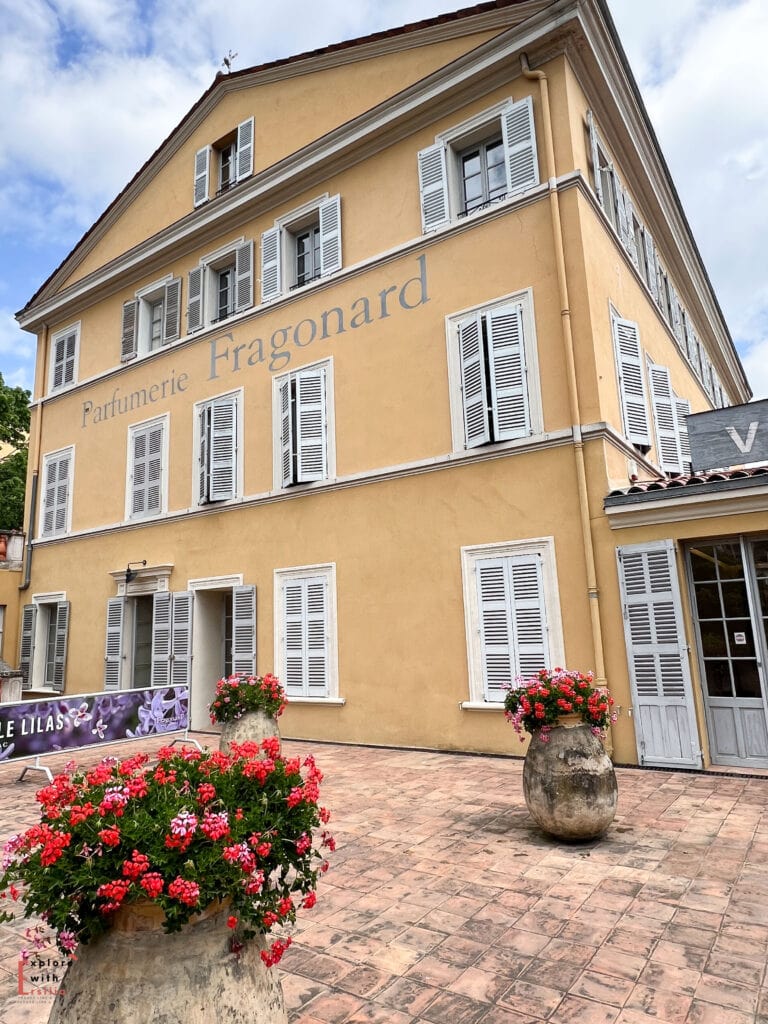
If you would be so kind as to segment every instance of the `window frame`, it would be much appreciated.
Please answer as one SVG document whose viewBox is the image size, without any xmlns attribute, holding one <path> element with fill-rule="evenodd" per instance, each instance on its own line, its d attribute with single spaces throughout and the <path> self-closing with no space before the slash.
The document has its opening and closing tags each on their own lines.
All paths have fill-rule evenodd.
<svg viewBox="0 0 768 1024">
<path fill-rule="evenodd" d="M 273 227 L 262 233 L 260 243 L 261 303 L 267 303 L 308 287 L 338 272 L 343 268 L 341 195 L 325 193 L 275 219 Z M 297 251 L 296 240 L 303 233 L 316 227 L 319 232 L 319 265 L 311 279 L 298 283 Z"/>
<path fill-rule="evenodd" d="M 137 290 L 134 297 L 123 303 L 121 343 L 121 362 L 127 362 L 159 351 L 178 340 L 181 335 L 181 309 L 182 287 L 181 278 L 169 274 Z M 161 304 L 159 339 L 157 345 L 152 345 L 153 311 L 157 304 Z"/>
<path fill-rule="evenodd" d="M 79 355 L 81 328 L 81 320 L 51 334 L 49 353 L 50 353 L 50 361 L 48 379 L 48 394 L 57 394 L 65 391 L 78 384 Z M 71 377 L 66 380 L 66 369 L 69 360 L 66 354 L 66 341 L 71 335 L 74 339 L 71 360 Z M 56 358 L 56 348 L 58 343 L 63 340 L 65 344 L 63 359 L 59 362 Z M 62 367 L 62 381 L 56 385 L 55 380 L 58 365 Z"/>
<path fill-rule="evenodd" d="M 335 478 L 336 472 L 334 378 L 332 356 L 274 376 L 272 380 L 273 435 L 273 486 L 275 491 L 285 491 L 298 487 L 313 487 L 321 486 Z M 283 420 L 281 404 L 281 387 L 285 381 L 294 382 L 296 378 L 305 373 L 310 374 L 320 370 L 324 371 L 325 427 L 325 474 L 321 479 L 293 480 L 288 484 L 283 483 L 284 478 L 282 460 L 283 436 Z M 298 459 L 297 440 L 297 432 L 294 428 L 292 432 L 292 462 Z M 292 411 L 292 425 L 297 421 Z"/>
<path fill-rule="evenodd" d="M 243 493 L 244 456 L 243 451 L 244 389 L 240 387 L 211 397 L 194 404 L 193 408 L 192 489 L 192 508 L 203 508 L 212 505 L 219 505 L 240 499 Z M 204 410 L 212 408 L 218 403 L 230 402 L 234 403 L 234 436 L 233 471 L 234 477 L 233 494 L 228 498 L 222 498 L 201 500 L 200 476 L 202 471 L 202 448 L 203 442 L 201 418 Z M 210 465 L 207 472 L 210 474 Z"/>
<path fill-rule="evenodd" d="M 283 681 L 289 703 L 302 703 L 320 705 L 344 704 L 344 699 L 339 697 L 338 649 L 338 620 L 336 574 L 336 563 L 330 562 L 274 570 L 274 658 L 277 676 Z M 285 618 L 285 586 L 296 581 L 306 581 L 322 578 L 326 587 L 326 694 L 322 697 L 288 693 L 285 644 L 287 629 Z M 305 690 L 309 682 L 305 681 Z"/>
<path fill-rule="evenodd" d="M 211 164 L 214 163 L 216 186 L 214 198 L 227 192 L 253 174 L 255 139 L 255 121 L 252 115 L 213 143 L 207 145 L 196 151 L 194 158 L 193 191 L 193 205 L 196 209 L 211 200 L 210 192 Z M 233 172 L 226 186 L 222 185 L 222 154 L 230 152 L 230 166 Z M 210 160 L 213 153 L 215 160 Z"/>
<path fill-rule="evenodd" d="M 38 536 L 45 540 L 67 535 L 71 532 L 73 496 L 74 468 L 75 460 L 75 446 L 71 445 L 55 451 L 44 454 L 42 462 L 42 495 L 38 512 Z M 58 463 L 64 458 L 68 459 L 66 490 L 66 497 L 64 503 L 64 524 L 57 530 L 55 523 L 57 504 L 54 505 L 54 524 L 51 530 L 45 530 L 45 520 L 47 509 L 46 495 L 47 487 L 48 466 L 52 461 Z"/>
<path fill-rule="evenodd" d="M 169 451 L 170 413 L 165 413 L 159 416 L 128 425 L 127 435 L 126 481 L 125 494 L 125 522 L 143 522 L 166 516 L 168 508 Z M 135 437 L 137 433 L 149 430 L 156 426 L 162 428 L 161 451 L 160 449 L 161 464 L 159 492 L 160 496 L 160 508 L 142 513 L 136 513 L 133 508 L 134 490 Z"/>
<path fill-rule="evenodd" d="M 201 257 L 197 265 L 188 271 L 187 302 L 186 308 L 187 322 L 187 334 L 192 335 L 229 321 L 253 308 L 254 302 L 254 241 L 241 236 Z M 224 317 L 218 317 L 219 301 L 219 273 L 232 269 L 232 310 Z M 245 295 L 241 295 L 242 282 L 246 282 Z M 215 318 L 210 315 L 211 311 L 217 312 Z"/>
<path fill-rule="evenodd" d="M 66 663 L 71 607 L 65 592 L 32 594 L 30 605 L 24 607 L 33 609 L 30 635 L 25 638 L 24 609 L 22 613 L 20 651 L 23 652 L 25 639 L 28 643 L 29 653 L 26 663 L 32 667 L 23 685 L 24 692 L 31 690 L 52 693 L 63 693 L 66 685 Z M 50 632 L 53 631 L 53 653 L 52 678 L 47 674 Z M 19 663 L 25 659 L 20 652 Z M 57 674 L 61 678 L 57 684 Z"/>
</svg>

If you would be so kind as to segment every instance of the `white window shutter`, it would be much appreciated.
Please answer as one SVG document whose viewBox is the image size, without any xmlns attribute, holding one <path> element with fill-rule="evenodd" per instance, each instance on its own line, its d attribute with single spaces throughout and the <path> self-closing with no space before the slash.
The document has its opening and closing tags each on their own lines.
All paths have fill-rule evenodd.
<svg viewBox="0 0 768 1024">
<path fill-rule="evenodd" d="M 477 315 L 458 324 L 458 336 L 461 376 L 462 405 L 466 448 L 478 447 L 490 441 L 490 421 L 487 398 L 486 370 L 483 341 L 481 315 Z"/>
<path fill-rule="evenodd" d="M 508 194 L 514 194 L 532 188 L 539 184 L 539 175 L 532 98 L 528 96 L 506 109 L 502 115 L 502 133 L 506 156 Z"/>
<path fill-rule="evenodd" d="M 256 668 L 256 586 L 246 585 L 233 587 L 232 598 L 233 616 L 232 669 L 233 673 L 255 674 Z"/>
<path fill-rule="evenodd" d="M 548 665 L 549 657 L 549 644 L 543 588 L 543 568 L 541 554 L 511 556 L 508 560 L 508 569 L 513 616 L 517 674 L 529 677 Z"/>
<path fill-rule="evenodd" d="M 679 398 L 675 396 L 674 401 L 676 417 L 676 421 L 683 473 L 688 474 L 692 473 L 692 466 L 690 440 L 686 417 L 690 414 L 691 408 L 690 403 L 687 399 Z"/>
<path fill-rule="evenodd" d="M 628 226 L 627 239 L 627 248 L 630 256 L 636 268 L 640 271 L 640 258 L 638 253 L 637 240 L 635 232 L 635 225 L 634 208 L 629 193 L 625 189 L 624 194 L 624 202 Z"/>
<path fill-rule="evenodd" d="M 134 299 L 123 303 L 122 314 L 121 343 L 121 361 L 126 361 L 135 357 L 137 353 L 138 301 Z"/>
<path fill-rule="evenodd" d="M 134 432 L 133 437 L 132 482 L 131 480 L 132 496 L 131 513 L 135 516 L 146 515 L 147 509 L 148 434 L 146 429 L 141 429 Z"/>
<path fill-rule="evenodd" d="M 295 482 L 294 477 L 294 454 L 292 392 L 290 376 L 286 376 L 278 384 L 278 393 L 280 424 L 280 460 L 281 486 L 286 487 Z"/>
<path fill-rule="evenodd" d="M 672 318 L 671 326 L 677 342 L 681 349 L 684 347 L 684 337 L 682 315 L 681 307 L 677 293 L 670 281 L 670 298 Z"/>
<path fill-rule="evenodd" d="M 603 192 L 600 171 L 598 142 L 598 138 L 593 115 L 591 110 L 587 110 L 587 117 L 592 165 L 594 187 L 597 198 L 601 206 L 604 206 Z"/>
<path fill-rule="evenodd" d="M 654 416 L 657 456 L 659 464 L 664 472 L 678 474 L 682 472 L 682 461 L 678 436 L 677 418 L 668 368 L 649 362 L 648 367 Z"/>
<path fill-rule="evenodd" d="M 65 347 L 65 338 L 60 338 L 55 341 L 53 358 L 54 364 L 52 387 L 55 389 L 63 385 L 64 381 Z"/>
<path fill-rule="evenodd" d="M 658 297 L 657 261 L 655 245 L 652 237 L 647 228 L 644 228 L 643 237 L 645 252 L 645 260 L 647 272 L 647 283 L 655 302 L 658 302 Z"/>
<path fill-rule="evenodd" d="M 437 144 L 420 151 L 418 155 L 418 166 L 423 234 L 448 224 L 450 219 L 445 147 L 441 144 Z"/>
<path fill-rule="evenodd" d="M 616 190 L 617 202 L 618 232 L 623 245 L 628 252 L 630 251 L 630 215 L 627 205 L 628 196 L 616 174 L 614 178 Z"/>
<path fill-rule="evenodd" d="M 280 229 L 276 227 L 262 233 L 261 240 L 261 302 L 269 301 L 279 296 L 281 292 Z"/>
<path fill-rule="evenodd" d="M 121 686 L 124 606 L 125 602 L 123 597 L 110 598 L 107 603 L 105 654 L 104 690 L 119 690 Z"/>
<path fill-rule="evenodd" d="M 71 452 L 60 456 L 58 460 L 54 523 L 54 529 L 57 534 L 66 532 L 69 507 L 70 477 L 71 467 Z"/>
<path fill-rule="evenodd" d="M 530 422 L 523 328 L 523 312 L 522 303 L 491 311 L 485 315 L 487 332 L 494 439 L 498 441 L 530 435 Z"/>
<path fill-rule="evenodd" d="M 172 618 L 172 595 L 168 592 L 159 592 L 154 594 L 153 601 L 153 606 L 151 672 L 151 685 L 156 686 L 169 685 L 171 672 Z"/>
<path fill-rule="evenodd" d="M 229 397 L 212 402 L 210 420 L 210 445 L 208 453 L 210 464 L 210 501 L 221 501 L 236 497 L 236 397 Z"/>
<path fill-rule="evenodd" d="M 327 580 L 323 577 L 307 577 L 309 578 L 287 581 L 284 585 L 284 647 L 285 681 L 286 693 L 290 696 L 326 697 L 328 693 L 328 646 L 327 641 L 328 617 Z"/>
<path fill-rule="evenodd" d="M 327 610 L 327 581 L 323 576 L 306 580 L 306 620 L 307 624 L 306 645 L 306 670 L 307 694 L 311 697 L 326 697 L 328 692 Z"/>
<path fill-rule="evenodd" d="M 164 428 L 162 422 L 136 430 L 133 435 L 132 511 L 132 515 L 139 517 L 158 512 L 162 509 L 163 455 L 163 440 Z"/>
<path fill-rule="evenodd" d="M 305 696 L 304 645 L 304 639 L 306 631 L 305 593 L 303 580 L 285 581 L 284 588 L 283 611 L 283 661 L 285 668 L 285 677 L 283 681 L 287 696 Z"/>
<path fill-rule="evenodd" d="M 174 278 L 165 286 L 165 292 L 163 314 L 163 344 L 167 344 L 179 338 L 180 334 L 180 317 L 181 283 L 180 278 Z"/>
<path fill-rule="evenodd" d="M 203 288 L 205 268 L 201 266 L 191 269 L 188 275 L 187 316 L 187 330 L 190 334 L 203 328 Z"/>
<path fill-rule="evenodd" d="M 65 601 L 57 603 L 56 610 L 55 637 L 54 662 L 53 687 L 55 691 L 60 693 L 64 691 L 68 634 L 70 611 L 70 602 Z"/>
<path fill-rule="evenodd" d="M 37 606 L 33 604 L 23 605 L 19 653 L 19 668 L 22 674 L 22 690 L 32 689 L 32 676 L 35 647 L 34 643 L 37 612 Z"/>
<path fill-rule="evenodd" d="M 236 177 L 238 182 L 250 176 L 253 171 L 254 133 L 254 119 L 252 117 L 238 125 L 237 132 L 237 170 Z"/>
<path fill-rule="evenodd" d="M 147 503 L 146 508 L 147 512 L 159 512 L 162 506 L 163 444 L 164 429 L 162 424 L 157 424 L 149 429 L 148 434 L 147 490 Z"/>
<path fill-rule="evenodd" d="M 324 367 L 300 371 L 295 374 L 297 482 L 306 482 L 327 479 L 327 419 L 326 396 L 326 371 Z"/>
<path fill-rule="evenodd" d="M 478 559 L 476 570 L 478 591 L 479 627 L 482 658 L 482 668 L 484 700 L 492 702 L 503 702 L 507 687 L 513 683 L 517 674 L 513 649 L 513 628 L 505 558 Z"/>
<path fill-rule="evenodd" d="M 205 202 L 208 198 L 210 154 L 210 147 L 207 146 L 197 151 L 195 155 L 194 166 L 194 206 L 196 207 Z"/>
<path fill-rule="evenodd" d="M 651 444 L 647 410 L 646 395 L 638 328 L 637 323 L 614 317 L 612 323 L 619 381 L 620 396 L 624 430 L 625 435 L 631 443 L 648 448 Z"/>
<path fill-rule="evenodd" d="M 46 460 L 43 504 L 42 531 L 42 536 L 53 535 L 54 527 L 56 516 L 56 502 L 58 461 L 55 457 Z"/>
<path fill-rule="evenodd" d="M 341 269 L 342 265 L 341 232 L 341 216 L 340 195 L 336 195 L 320 204 L 319 211 L 320 253 L 320 268 L 321 276 L 326 276 Z"/>
<path fill-rule="evenodd" d="M 253 303 L 253 241 L 249 240 L 237 248 L 235 255 L 235 311 L 238 312 L 251 307 Z"/>
<path fill-rule="evenodd" d="M 172 685 L 189 687 L 191 682 L 193 614 L 193 594 L 189 592 L 178 592 L 172 594 L 172 605 L 171 662 L 170 681 Z"/>
<path fill-rule="evenodd" d="M 198 479 L 198 504 L 206 504 L 210 499 L 210 443 L 211 421 L 211 405 L 206 405 L 200 410 L 199 421 L 199 456 Z"/>
</svg>

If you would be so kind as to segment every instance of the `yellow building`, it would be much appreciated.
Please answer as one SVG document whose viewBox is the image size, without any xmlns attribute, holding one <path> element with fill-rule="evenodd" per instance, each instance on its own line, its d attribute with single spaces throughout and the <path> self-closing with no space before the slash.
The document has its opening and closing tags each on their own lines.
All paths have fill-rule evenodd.
<svg viewBox="0 0 768 1024">
<path fill-rule="evenodd" d="M 693 613 L 682 600 L 690 539 L 768 530 L 768 515 L 729 509 L 702 520 L 636 514 L 637 496 L 622 494 L 636 477 L 664 481 L 690 469 L 685 415 L 749 400 L 749 388 L 603 0 L 502 0 L 240 72 L 220 76 L 18 316 L 38 338 L 30 459 L 31 558 L 25 563 L 19 651 L 31 694 L 189 683 L 194 727 L 204 726 L 216 679 L 227 671 L 276 671 L 291 697 L 282 730 L 291 737 L 495 752 L 514 750 L 515 738 L 501 711 L 505 683 L 548 664 L 593 670 L 624 708 L 612 734 L 616 761 L 697 766 L 713 757 Z M 652 619 L 665 572 L 673 633 L 625 634 L 622 604 Z M 763 753 L 738 752 L 737 763 L 768 763 L 768 741 Z"/>
</svg>

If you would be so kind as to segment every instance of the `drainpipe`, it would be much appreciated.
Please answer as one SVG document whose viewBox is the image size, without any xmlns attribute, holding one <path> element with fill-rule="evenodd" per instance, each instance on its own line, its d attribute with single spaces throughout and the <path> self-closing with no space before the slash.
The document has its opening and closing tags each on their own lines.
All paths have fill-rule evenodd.
<svg viewBox="0 0 768 1024">
<path fill-rule="evenodd" d="M 42 376 L 41 399 L 37 406 L 36 415 L 34 437 L 31 441 L 29 452 L 32 457 L 32 472 L 25 563 L 23 583 L 19 587 L 19 591 L 24 592 L 30 587 L 33 547 L 34 529 L 35 525 L 40 465 L 40 450 L 43 412 L 43 399 L 48 370 L 48 325 L 44 324 L 42 334 L 42 360 L 38 359 L 38 364 L 42 363 Z M 40 347 L 38 343 L 38 353 Z"/>
<path fill-rule="evenodd" d="M 565 357 L 570 416 L 573 424 L 574 452 L 578 491 L 580 522 L 584 552 L 595 666 L 595 683 L 599 686 L 606 686 L 604 657 L 594 551 L 590 521 L 586 472 L 576 371 L 559 197 L 556 181 L 556 171 L 548 81 L 543 71 L 531 71 L 526 54 L 521 54 L 521 70 L 527 79 L 538 81 L 540 89 L 546 168 L 548 180 L 556 270 L 561 311 L 561 330 Z"/>
</svg>

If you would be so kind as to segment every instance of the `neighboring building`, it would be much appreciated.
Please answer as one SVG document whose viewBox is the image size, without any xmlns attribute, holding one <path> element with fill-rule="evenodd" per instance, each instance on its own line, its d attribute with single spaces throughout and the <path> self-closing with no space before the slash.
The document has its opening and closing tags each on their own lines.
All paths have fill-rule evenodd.
<svg viewBox="0 0 768 1024">
<path fill-rule="evenodd" d="M 624 708 L 612 736 L 616 760 L 695 767 L 711 760 L 768 766 L 768 745 L 723 751 L 706 674 L 710 648 L 683 597 L 688 564 L 696 586 L 703 560 L 719 566 L 721 538 L 729 538 L 731 577 L 712 577 L 711 606 L 735 579 L 736 537 L 761 594 L 768 512 L 732 504 L 657 500 L 672 489 L 625 496 L 636 476 L 664 481 L 690 470 L 686 415 L 749 400 L 749 388 L 603 0 L 502 0 L 245 71 L 220 76 L 18 316 L 39 337 L 29 469 L 36 527 L 21 618 L 20 656 L 31 693 L 191 683 L 194 727 L 207 725 L 206 705 L 222 672 L 274 670 L 291 697 L 282 730 L 292 737 L 493 752 L 515 750 L 515 737 L 500 711 L 506 682 L 547 664 L 594 670 Z M 716 697 L 752 736 L 765 729 L 763 658 L 748 684 L 751 719 L 732 680 L 736 660 L 723 633 Z"/>
</svg>

